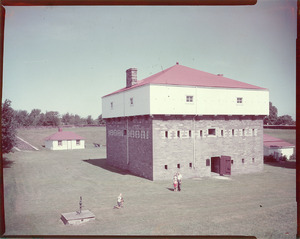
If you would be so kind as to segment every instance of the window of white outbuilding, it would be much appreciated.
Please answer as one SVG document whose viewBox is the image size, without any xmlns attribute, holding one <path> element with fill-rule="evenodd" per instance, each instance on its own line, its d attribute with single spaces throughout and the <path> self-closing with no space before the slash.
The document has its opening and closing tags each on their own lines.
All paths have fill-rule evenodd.
<svg viewBox="0 0 300 239">
<path fill-rule="evenodd" d="M 76 140 L 76 145 L 80 145 L 80 140 Z"/>
<path fill-rule="evenodd" d="M 237 97 L 237 102 L 238 104 L 242 104 L 243 102 L 243 98 L 241 97 Z"/>
<path fill-rule="evenodd" d="M 58 146 L 62 146 L 62 140 L 58 140 Z"/>
</svg>

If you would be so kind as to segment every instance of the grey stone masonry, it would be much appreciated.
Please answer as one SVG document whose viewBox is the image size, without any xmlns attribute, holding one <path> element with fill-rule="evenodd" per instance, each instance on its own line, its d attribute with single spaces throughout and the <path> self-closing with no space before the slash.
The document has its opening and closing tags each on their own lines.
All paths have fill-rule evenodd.
<svg viewBox="0 0 300 239">
<path fill-rule="evenodd" d="M 109 165 L 129 171 L 134 174 L 152 180 L 171 180 L 175 172 L 180 171 L 184 178 L 203 177 L 208 177 L 212 175 L 211 157 L 231 156 L 231 175 L 263 171 L 263 116 L 162 116 L 157 115 L 152 116 L 125 117 L 107 120 L 106 124 L 107 130 L 107 161 Z"/>
<path fill-rule="evenodd" d="M 107 121 L 106 125 L 107 133 L 107 162 L 108 164 L 122 169 L 127 170 L 134 174 L 148 179 L 153 180 L 152 146 L 152 119 L 147 116 L 143 117 L 134 117 L 120 118 L 112 120 Z"/>
<path fill-rule="evenodd" d="M 153 180 L 164 179 L 170 179 L 177 170 L 186 178 L 211 176 L 211 157 L 231 156 L 231 175 L 243 173 L 257 172 L 263 170 L 263 123 L 261 118 L 249 116 L 248 117 L 228 116 L 183 117 L 154 117 L 153 124 Z"/>
</svg>

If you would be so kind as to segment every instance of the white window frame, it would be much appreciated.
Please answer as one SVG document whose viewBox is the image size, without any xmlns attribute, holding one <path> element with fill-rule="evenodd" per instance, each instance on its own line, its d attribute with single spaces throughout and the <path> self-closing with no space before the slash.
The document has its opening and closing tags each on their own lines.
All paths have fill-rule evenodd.
<svg viewBox="0 0 300 239">
<path fill-rule="evenodd" d="M 239 105 L 243 105 L 243 97 L 237 97 L 236 100 L 236 104 Z"/>
<path fill-rule="evenodd" d="M 192 95 L 186 95 L 186 103 L 191 103 L 189 104 L 194 103 L 194 96 Z"/>
</svg>

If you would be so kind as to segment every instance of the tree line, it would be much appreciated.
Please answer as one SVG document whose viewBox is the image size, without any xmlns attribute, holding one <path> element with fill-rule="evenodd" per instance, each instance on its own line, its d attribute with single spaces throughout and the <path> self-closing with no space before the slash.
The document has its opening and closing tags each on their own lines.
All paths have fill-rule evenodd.
<svg viewBox="0 0 300 239">
<path fill-rule="evenodd" d="M 278 116 L 278 111 L 276 107 L 271 103 L 273 102 L 269 102 L 269 116 L 265 117 L 264 120 L 264 125 L 296 125 L 296 123 L 292 118 L 290 115 L 286 115 Z"/>
<path fill-rule="evenodd" d="M 61 115 L 56 111 L 47 111 L 46 113 L 42 113 L 40 109 L 33 109 L 30 113 L 25 110 L 14 110 L 13 115 L 15 122 L 17 127 L 28 127 L 33 126 L 31 127 L 42 126 L 51 126 L 56 127 L 54 126 L 72 125 L 76 126 L 89 125 L 104 125 L 105 121 L 102 119 L 102 115 L 99 115 L 97 119 L 93 119 L 91 115 L 85 118 L 81 117 L 77 114 L 72 114 L 68 113 Z"/>
<path fill-rule="evenodd" d="M 1 111 L 2 135 L 2 153 L 9 153 L 13 148 L 16 144 L 16 133 L 18 127 L 27 127 L 34 126 L 32 127 L 47 126 L 54 126 L 72 125 L 76 126 L 89 125 L 104 125 L 105 121 L 103 120 L 101 115 L 95 120 L 90 116 L 83 118 L 76 114 L 75 115 L 67 113 L 61 116 L 57 111 L 50 111 L 42 114 L 40 109 L 34 109 L 29 113 L 25 110 L 21 110 L 15 111 L 11 106 L 11 100 L 6 100 L 2 105 Z M 276 107 L 270 102 L 269 115 L 264 120 L 264 124 L 271 125 L 295 125 L 295 121 L 288 115 L 278 116 L 278 111 Z"/>
</svg>

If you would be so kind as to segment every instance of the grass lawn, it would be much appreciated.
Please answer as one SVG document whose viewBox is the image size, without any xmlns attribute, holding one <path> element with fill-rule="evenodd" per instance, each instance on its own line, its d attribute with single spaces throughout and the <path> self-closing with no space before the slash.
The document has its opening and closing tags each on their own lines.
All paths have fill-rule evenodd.
<svg viewBox="0 0 300 239">
<path fill-rule="evenodd" d="M 226 177 L 219 177 L 195 179 L 183 179 L 183 192 L 172 192 L 172 180 L 153 182 L 107 166 L 105 161 L 106 155 L 105 147 L 95 149 L 92 145 L 93 141 L 103 144 L 101 138 L 105 133 L 105 128 L 93 128 L 93 132 L 86 132 L 87 128 L 74 128 L 70 130 L 87 138 L 87 148 L 83 150 L 63 151 L 51 151 L 42 147 L 43 141 L 39 138 L 52 134 L 47 130 L 33 130 L 35 137 L 28 131 L 24 130 L 18 135 L 42 150 L 38 151 L 18 152 L 5 155 L 4 180 L 6 232 L 3 236 L 38 235 L 42 236 L 49 235 L 242 235 L 255 236 L 259 238 L 295 238 L 296 232 L 296 172 L 295 168 L 285 168 L 283 164 L 265 165 L 263 173 L 248 174 Z M 95 214 L 96 220 L 79 225 L 64 225 L 60 218 L 61 213 L 73 212 L 79 209 L 79 199 L 81 195 L 83 199 L 83 210 L 88 209 Z M 125 200 L 124 209 L 112 209 L 121 191 Z"/>
<path fill-rule="evenodd" d="M 279 138 L 294 145 L 296 145 L 296 130 L 292 129 L 264 129 L 264 133 L 274 137 Z"/>
</svg>

